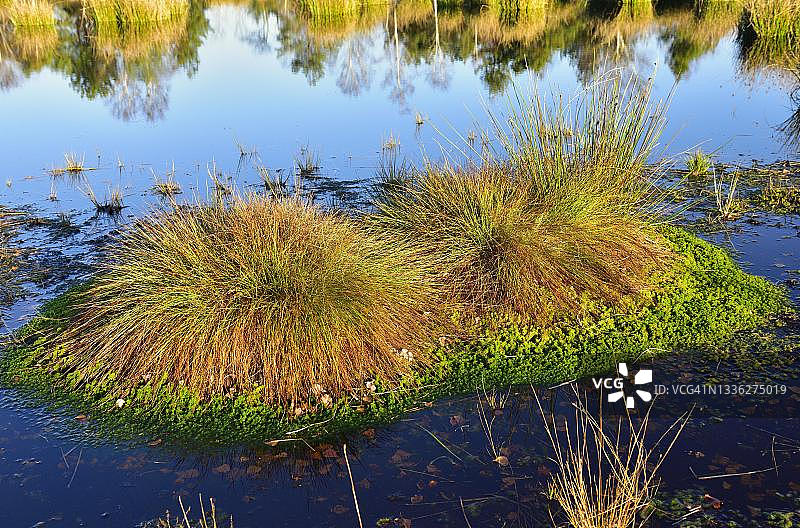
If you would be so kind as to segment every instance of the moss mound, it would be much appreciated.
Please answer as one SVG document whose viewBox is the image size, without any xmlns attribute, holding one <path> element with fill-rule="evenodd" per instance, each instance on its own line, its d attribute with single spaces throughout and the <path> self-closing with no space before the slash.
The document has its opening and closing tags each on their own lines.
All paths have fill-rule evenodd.
<svg viewBox="0 0 800 528">
<path fill-rule="evenodd" d="M 669 272 L 659 276 L 658 285 L 622 308 L 587 304 L 579 321 L 562 322 L 545 328 L 508 322 L 502 325 L 490 324 L 472 340 L 446 344 L 434 351 L 434 364 L 408 376 L 396 390 L 384 391 L 380 387 L 330 403 L 321 401 L 298 416 L 290 410 L 263 404 L 258 393 L 203 400 L 185 388 L 172 386 L 164 380 L 149 380 L 123 393 L 111 381 L 88 383 L 86 374 L 76 370 L 66 375 L 55 372 L 58 356 L 48 349 L 41 332 L 57 329 L 58 321 L 68 313 L 76 295 L 73 291 L 49 303 L 38 318 L 18 332 L 19 343 L 7 349 L 0 359 L 0 382 L 45 398 L 59 407 L 88 414 L 103 433 L 118 437 L 163 437 L 175 442 L 259 443 L 286 436 L 319 437 L 387 422 L 431 399 L 476 391 L 477 387 L 506 386 L 517 384 L 549 384 L 611 371 L 618 361 L 650 357 L 668 351 L 679 352 L 693 347 L 722 344 L 737 331 L 754 328 L 792 309 L 783 291 L 764 279 L 747 274 L 724 251 L 678 228 L 665 228 L 664 235 L 679 257 Z M 118 408 L 118 399 L 126 401 Z"/>
</svg>

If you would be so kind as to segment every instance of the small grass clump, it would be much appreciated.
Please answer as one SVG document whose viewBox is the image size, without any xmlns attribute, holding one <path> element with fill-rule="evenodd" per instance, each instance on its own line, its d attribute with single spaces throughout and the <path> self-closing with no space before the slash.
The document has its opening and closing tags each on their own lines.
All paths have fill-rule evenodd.
<svg viewBox="0 0 800 528">
<path fill-rule="evenodd" d="M 173 162 L 172 170 L 167 172 L 163 178 L 156 175 L 153 170 L 154 184 L 152 190 L 156 195 L 174 202 L 175 196 L 182 193 L 182 189 L 179 183 L 175 179 L 175 168 Z"/>
<path fill-rule="evenodd" d="M 698 150 L 688 156 L 686 162 L 688 175 L 693 177 L 702 176 L 708 174 L 713 167 L 713 162 L 710 156 L 702 152 L 702 150 Z"/>
<path fill-rule="evenodd" d="M 64 159 L 65 161 L 64 166 L 51 169 L 50 172 L 52 176 L 61 176 L 65 174 L 76 176 L 80 176 L 85 171 L 94 169 L 87 168 L 85 164 L 85 156 L 81 155 L 80 157 L 75 153 L 68 152 L 64 154 Z"/>
<path fill-rule="evenodd" d="M 384 229 L 416 241 L 419 246 L 441 260 L 442 283 L 450 285 L 453 301 L 470 312 L 511 314 L 544 322 L 579 308 L 587 298 L 613 303 L 642 290 L 651 271 L 660 267 L 670 256 L 650 226 L 656 196 L 646 160 L 656 145 L 665 106 L 649 104 L 649 85 L 639 90 L 615 77 L 597 83 L 576 106 L 579 115 L 573 120 L 569 108 L 546 109 L 545 103 L 536 97 L 529 103 L 518 98 L 507 120 L 511 128 L 504 128 L 498 115 L 492 115 L 503 159 L 498 159 L 492 152 L 472 150 L 473 157 L 462 166 L 429 164 L 414 173 L 408 183 L 383 187 L 370 220 Z"/>
<path fill-rule="evenodd" d="M 555 453 L 554 458 L 558 471 L 549 481 L 549 495 L 561 506 L 568 525 L 573 528 L 645 528 L 649 516 L 645 511 L 655 497 L 658 486 L 658 472 L 688 420 L 688 414 L 684 415 L 665 431 L 653 447 L 647 444 L 649 412 L 635 423 L 633 416 L 603 417 L 602 405 L 596 416 L 588 409 L 588 404 L 575 390 L 574 417 L 563 422 L 552 415 L 546 415 L 540 403 L 539 408 L 545 424 L 545 430 Z M 660 446 L 664 452 L 657 452 Z"/>
<path fill-rule="evenodd" d="M 308 145 L 304 145 L 300 149 L 295 158 L 295 163 L 299 176 L 309 176 L 317 173 L 321 169 L 320 164 L 319 157 L 315 151 Z"/>
<path fill-rule="evenodd" d="M 105 195 L 102 199 L 99 198 L 90 184 L 86 183 L 83 189 L 84 193 L 95 208 L 97 214 L 104 214 L 112 216 L 118 215 L 124 207 L 123 195 L 121 189 L 116 187 L 108 189 Z"/>
<path fill-rule="evenodd" d="M 716 220 L 724 222 L 734 220 L 740 216 L 744 205 L 737 197 L 738 187 L 740 176 L 738 172 L 734 172 L 726 183 L 725 179 L 725 175 L 720 175 L 714 174 L 713 188 L 716 208 Z"/>
<path fill-rule="evenodd" d="M 236 393 L 258 393 L 265 403 L 302 407 L 312 400 L 326 401 L 364 387 L 364 381 L 377 378 L 389 384 L 409 373 L 413 364 L 425 364 L 425 354 L 416 346 L 429 335 L 431 297 L 435 290 L 428 276 L 429 270 L 407 244 L 376 236 L 342 215 L 324 211 L 297 198 L 233 197 L 226 206 L 183 207 L 161 212 L 126 229 L 108 255 L 107 263 L 81 296 L 77 312 L 57 342 L 70 369 L 77 368 L 96 380 L 112 380 L 129 389 L 152 377 L 180 386 L 203 398 Z"/>
</svg>

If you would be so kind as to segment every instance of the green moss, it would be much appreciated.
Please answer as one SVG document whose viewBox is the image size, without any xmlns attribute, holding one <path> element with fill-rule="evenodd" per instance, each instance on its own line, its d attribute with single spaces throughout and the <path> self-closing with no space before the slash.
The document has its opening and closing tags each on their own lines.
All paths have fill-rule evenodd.
<svg viewBox="0 0 800 528">
<path fill-rule="evenodd" d="M 0 359 L 0 382 L 16 387 L 58 407 L 88 414 L 103 435 L 161 437 L 184 444 L 190 441 L 209 443 L 258 442 L 288 436 L 319 437 L 388 422 L 432 399 L 476 391 L 477 387 L 506 386 L 517 384 L 549 384 L 611 371 L 618 361 L 652 356 L 665 351 L 679 351 L 698 346 L 722 343 L 736 332 L 765 324 L 771 317 L 792 310 L 784 292 L 766 280 L 742 272 L 727 253 L 678 228 L 665 228 L 665 236 L 681 257 L 671 271 L 659 277 L 659 285 L 623 309 L 585 305 L 585 315 L 576 321 L 564 322 L 546 329 L 514 324 L 483 331 L 478 338 L 448 345 L 437 350 L 434 365 L 406 381 L 398 390 L 382 392 L 380 385 L 370 401 L 343 399 L 326 408 L 321 404 L 300 417 L 290 416 L 286 410 L 263 405 L 256 394 L 202 401 L 184 389 L 172 387 L 166 380 L 153 380 L 124 395 L 114 391 L 113 378 L 94 385 L 82 383 L 83 375 L 62 365 L 58 352 L 46 349 L 45 331 L 55 331 L 73 303 L 73 294 L 66 294 L 45 306 L 40 316 L 17 333 L 23 344 L 11 347 Z M 127 401 L 120 410 L 115 403 L 119 397 Z"/>
</svg>

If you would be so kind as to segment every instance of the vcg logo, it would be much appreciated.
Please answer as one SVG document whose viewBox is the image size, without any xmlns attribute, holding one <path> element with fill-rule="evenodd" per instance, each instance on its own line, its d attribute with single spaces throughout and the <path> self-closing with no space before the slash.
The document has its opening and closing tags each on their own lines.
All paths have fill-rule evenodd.
<svg viewBox="0 0 800 528">
<path fill-rule="evenodd" d="M 593 378 L 594 388 L 599 389 L 601 386 L 611 392 L 608 395 L 608 402 L 615 403 L 624 399 L 626 408 L 631 409 L 635 407 L 635 399 L 633 395 L 626 395 L 625 388 L 625 379 L 629 377 L 629 371 L 626 363 L 618 363 L 618 377 L 614 378 Z M 653 380 L 652 370 L 648 369 L 641 369 L 633 376 L 632 385 L 637 386 L 651 384 Z M 634 389 L 634 393 L 644 402 L 648 402 L 652 400 L 652 395 L 650 391 L 639 389 Z"/>
</svg>

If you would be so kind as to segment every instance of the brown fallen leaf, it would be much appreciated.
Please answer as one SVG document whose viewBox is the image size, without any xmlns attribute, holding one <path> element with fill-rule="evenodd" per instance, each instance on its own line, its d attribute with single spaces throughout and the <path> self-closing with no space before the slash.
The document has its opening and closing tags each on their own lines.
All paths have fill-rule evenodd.
<svg viewBox="0 0 800 528">
<path fill-rule="evenodd" d="M 231 466 L 229 464 L 225 463 L 212 469 L 213 473 L 227 473 L 231 470 Z"/>
<path fill-rule="evenodd" d="M 398 448 L 390 459 L 393 464 L 398 464 L 406 460 L 411 457 L 411 454 Z"/>
<path fill-rule="evenodd" d="M 500 466 L 505 467 L 509 465 L 509 460 L 507 456 L 503 455 L 499 455 L 498 457 L 494 459 L 494 462 L 498 463 Z"/>
</svg>

